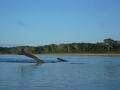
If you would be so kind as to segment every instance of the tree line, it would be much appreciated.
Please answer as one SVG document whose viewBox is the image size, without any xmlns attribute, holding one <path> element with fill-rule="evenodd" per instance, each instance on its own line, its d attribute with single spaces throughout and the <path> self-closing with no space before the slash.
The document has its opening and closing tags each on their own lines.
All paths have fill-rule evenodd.
<svg viewBox="0 0 120 90">
<path fill-rule="evenodd" d="M 85 42 L 79 43 L 75 43 L 59 44 L 60 45 L 53 44 L 42 46 L 33 47 L 31 46 L 25 46 L 9 47 L 11 48 L 5 47 L 0 47 L 0 54 L 15 54 L 19 53 L 21 49 L 24 49 L 27 53 L 36 54 L 52 53 L 120 53 L 120 41 L 111 39 L 112 38 L 106 38 L 108 39 L 104 39 L 103 42 L 98 42 L 94 44 L 92 43 L 83 43 Z"/>
</svg>

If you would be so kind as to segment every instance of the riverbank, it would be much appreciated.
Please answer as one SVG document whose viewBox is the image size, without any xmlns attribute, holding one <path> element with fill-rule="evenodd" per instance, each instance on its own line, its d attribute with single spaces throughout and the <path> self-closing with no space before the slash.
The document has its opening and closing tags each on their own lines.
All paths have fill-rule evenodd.
<svg viewBox="0 0 120 90">
<path fill-rule="evenodd" d="M 34 54 L 37 55 L 62 55 L 67 56 L 65 55 L 72 56 L 120 56 L 120 54 L 93 54 L 95 53 L 91 54 L 77 54 L 71 53 L 73 54 Z"/>
<path fill-rule="evenodd" d="M 74 53 L 68 53 L 70 54 L 64 53 L 66 54 L 62 53 L 64 54 L 32 54 L 35 55 L 55 55 L 68 56 L 120 56 L 120 54 L 103 54 L 105 53 L 98 54 L 94 53 L 86 54 L 82 53 L 84 54 Z M 0 54 L 1 55 L 19 55 L 17 54 Z"/>
</svg>

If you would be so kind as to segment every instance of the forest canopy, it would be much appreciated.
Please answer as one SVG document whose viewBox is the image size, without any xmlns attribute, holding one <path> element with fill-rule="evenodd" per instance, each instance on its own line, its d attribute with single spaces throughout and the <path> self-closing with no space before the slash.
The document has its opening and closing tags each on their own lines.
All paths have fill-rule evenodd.
<svg viewBox="0 0 120 90">
<path fill-rule="evenodd" d="M 53 44 L 41 46 L 34 47 L 30 46 L 25 46 L 9 47 L 11 48 L 5 47 L 0 47 L 0 54 L 15 54 L 19 53 L 21 49 L 23 49 L 27 52 L 33 54 L 39 54 L 54 53 L 120 53 L 120 41 L 111 39 L 112 38 L 106 38 L 108 39 L 104 39 L 103 42 L 98 42 L 94 44 L 92 43 L 83 43 L 85 42 L 79 43 L 75 43 L 59 44 L 60 45 Z"/>
</svg>

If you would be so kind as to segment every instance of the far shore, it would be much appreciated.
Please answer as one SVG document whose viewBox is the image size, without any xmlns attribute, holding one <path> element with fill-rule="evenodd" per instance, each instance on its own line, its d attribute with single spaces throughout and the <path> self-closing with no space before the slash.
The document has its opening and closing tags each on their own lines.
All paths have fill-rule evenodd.
<svg viewBox="0 0 120 90">
<path fill-rule="evenodd" d="M 93 53 L 89 54 L 78 54 L 74 53 L 76 54 L 72 53 L 74 54 L 33 54 L 36 55 L 59 55 L 63 56 L 61 55 L 66 56 L 66 55 L 69 56 L 120 56 L 120 54 L 93 54 L 95 53 L 91 54 Z"/>
<path fill-rule="evenodd" d="M 68 54 L 32 54 L 35 55 L 55 55 L 68 56 L 120 56 L 120 54 L 103 54 L 105 53 L 98 54 L 94 53 L 86 54 L 82 53 L 84 54 L 74 53 L 70 53 Z M 19 55 L 17 54 L 0 54 L 1 55 Z"/>
</svg>

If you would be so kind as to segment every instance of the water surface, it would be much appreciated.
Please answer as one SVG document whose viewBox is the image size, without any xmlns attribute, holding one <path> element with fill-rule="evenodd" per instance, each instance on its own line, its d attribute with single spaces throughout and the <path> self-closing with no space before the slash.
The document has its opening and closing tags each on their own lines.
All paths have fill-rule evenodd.
<svg viewBox="0 0 120 90">
<path fill-rule="evenodd" d="M 36 61 L 30 58 L 20 55 L 0 55 L 0 90 L 68 90 L 66 89 L 71 90 L 120 90 L 120 57 L 118 56 L 55 56 L 39 55 L 35 55 L 39 58 L 46 62 L 47 63 L 41 64 L 37 64 Z M 62 59 L 68 60 L 68 62 L 58 62 L 57 58 L 64 58 Z M 57 63 L 50 63 L 50 61 L 54 61 Z"/>
</svg>

